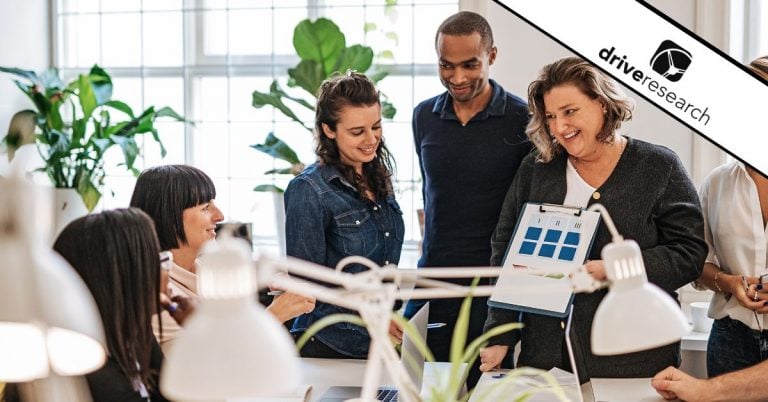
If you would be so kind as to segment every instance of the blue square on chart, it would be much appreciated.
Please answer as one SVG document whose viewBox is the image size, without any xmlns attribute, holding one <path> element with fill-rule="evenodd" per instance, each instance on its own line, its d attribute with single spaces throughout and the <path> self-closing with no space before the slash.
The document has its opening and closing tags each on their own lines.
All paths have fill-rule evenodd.
<svg viewBox="0 0 768 402">
<path fill-rule="evenodd" d="M 526 242 L 524 241 L 521 246 L 519 252 L 520 254 L 527 255 L 533 255 L 536 245 L 536 243 L 532 242 Z"/>
<path fill-rule="evenodd" d="M 545 237 L 545 241 L 548 242 L 557 243 L 562 235 L 562 231 L 550 229 L 551 230 L 548 230 Z"/>
<path fill-rule="evenodd" d="M 539 253 L 538 255 L 542 257 L 552 258 L 554 254 L 555 249 L 555 245 L 553 244 L 542 244 L 540 248 Z"/>
<path fill-rule="evenodd" d="M 576 252 L 576 248 L 572 247 L 562 247 L 561 249 L 558 257 L 560 260 L 573 261 Z"/>
<path fill-rule="evenodd" d="M 542 228 L 534 227 L 529 227 L 527 231 L 526 232 L 525 239 L 534 241 L 538 240 L 541 235 L 542 231 Z"/>
<path fill-rule="evenodd" d="M 579 244 L 580 236 L 581 235 L 577 232 L 568 232 L 564 240 L 564 244 L 570 245 L 574 245 L 575 246 Z"/>
</svg>

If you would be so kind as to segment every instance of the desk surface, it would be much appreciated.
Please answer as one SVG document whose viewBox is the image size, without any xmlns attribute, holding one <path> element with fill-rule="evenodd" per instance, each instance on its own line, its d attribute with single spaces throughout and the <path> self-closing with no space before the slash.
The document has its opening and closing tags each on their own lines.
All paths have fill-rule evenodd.
<svg viewBox="0 0 768 402">
<path fill-rule="evenodd" d="M 570 401 L 579 401 L 578 391 L 580 392 L 584 402 L 616 401 L 633 402 L 664 402 L 664 399 L 659 396 L 651 386 L 649 378 L 627 379 L 594 379 L 590 382 L 577 386 L 574 378 L 568 378 L 571 374 L 565 377 L 555 374 L 556 378 L 563 384 L 562 389 Z M 501 373 L 507 374 L 510 370 L 500 370 L 483 374 L 468 402 L 474 402 L 497 401 L 506 400 L 529 388 L 518 384 L 510 383 L 494 386 L 504 379 L 496 378 Z M 556 397 L 547 391 L 543 391 L 533 395 L 528 401 L 533 402 L 556 401 Z"/>
<path fill-rule="evenodd" d="M 318 401 L 328 388 L 332 386 L 362 386 L 367 360 L 301 358 L 301 364 L 303 383 L 312 386 L 306 400 L 312 402 Z M 425 367 L 422 388 L 422 395 L 426 395 L 430 386 L 439 382 L 441 373 L 448 372 L 451 363 L 437 363 L 425 363 Z M 297 392 L 296 395 L 279 398 L 253 398 L 232 400 L 227 402 L 291 402 L 304 400 L 300 394 L 304 392 Z M 382 386 L 394 385 L 385 370 L 382 369 Z"/>
</svg>

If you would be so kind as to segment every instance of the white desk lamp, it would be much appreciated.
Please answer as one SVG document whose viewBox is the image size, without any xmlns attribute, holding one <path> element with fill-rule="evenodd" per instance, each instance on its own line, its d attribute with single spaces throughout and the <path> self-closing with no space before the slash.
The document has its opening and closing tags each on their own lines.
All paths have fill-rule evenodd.
<svg viewBox="0 0 768 402">
<path fill-rule="evenodd" d="M 383 365 L 401 391 L 400 398 L 406 402 L 419 400 L 419 392 L 409 378 L 389 340 L 388 329 L 395 300 L 463 297 L 470 293 L 475 296 L 489 296 L 494 286 L 479 286 L 474 289 L 440 281 L 434 279 L 485 277 L 497 277 L 502 270 L 497 267 L 457 267 L 410 270 L 389 266 L 381 268 L 361 257 L 349 257 L 341 261 L 336 270 L 289 257 L 279 261 L 263 257 L 258 260 L 259 274 L 263 279 L 276 272 L 286 272 L 328 283 L 341 285 L 341 288 L 329 288 L 305 281 L 279 276 L 272 283 L 289 291 L 313 296 L 322 301 L 357 311 L 366 323 L 371 341 L 361 400 L 374 402 Z M 669 343 L 681 338 L 689 328 L 679 308 L 669 296 L 648 284 L 638 246 L 632 241 L 619 237 L 607 212 L 601 205 L 590 207 L 600 211 L 614 236 L 613 242 L 602 251 L 612 289 L 601 305 L 593 324 L 593 336 L 610 343 L 610 349 L 602 353 L 620 354 Z M 248 355 L 245 349 L 234 355 L 223 355 L 220 351 L 234 346 L 211 339 L 221 339 L 230 327 L 215 324 L 222 318 L 201 310 L 194 319 L 201 321 L 193 326 L 191 321 L 169 354 L 160 387 L 170 397 L 177 397 L 177 393 L 190 388 L 202 393 L 208 388 L 216 388 L 217 394 L 208 393 L 206 398 L 197 397 L 191 392 L 184 393 L 189 401 L 236 396 L 230 390 L 241 389 L 242 384 L 229 383 L 221 387 L 212 384 L 211 373 L 183 378 L 174 371 L 187 367 L 203 367 L 214 364 L 222 370 L 215 375 L 223 381 L 232 376 L 247 380 L 236 374 L 242 360 L 256 362 L 250 377 L 252 381 L 267 375 L 273 375 L 284 380 L 296 378 L 297 368 L 279 372 L 272 359 L 289 361 L 296 358 L 295 352 L 281 352 L 279 357 L 266 358 L 261 354 Z M 262 329 L 241 341 L 235 347 L 246 344 L 275 345 L 266 349 L 283 350 L 285 341 L 284 328 L 266 314 L 252 315 L 253 324 L 259 322 Z M 637 341 L 637 333 L 628 338 L 618 332 L 630 316 L 637 315 L 658 315 L 670 329 L 662 331 L 656 327 L 646 326 L 638 330 L 643 342 Z M 591 292 L 601 287 L 582 269 L 572 275 L 575 292 Z M 206 262 L 223 269 L 231 265 L 244 266 L 247 262 L 242 255 L 237 263 L 229 256 L 211 252 Z M 250 389 L 252 395 L 279 392 L 275 389 L 284 384 L 279 381 Z M 356 274 L 341 272 L 340 268 L 351 262 L 367 265 L 371 270 Z M 400 289 L 398 283 L 414 281 L 422 287 L 413 289 Z M 642 314 L 633 314 L 638 304 L 653 310 Z M 611 315 L 621 311 L 625 314 L 618 319 Z M 624 304 L 627 297 L 632 297 L 632 304 Z M 219 243 L 237 241 L 233 239 L 222 239 Z M 201 276 L 200 283 L 207 282 L 207 276 Z M 629 292 L 639 286 L 646 290 Z M 227 314 L 226 309 L 219 309 L 221 315 Z M 244 317 L 239 325 L 246 326 Z M 201 308 L 210 301 L 204 299 Z M 241 271 L 240 277 L 248 277 Z"/>
<path fill-rule="evenodd" d="M 0 381 L 13 382 L 24 382 L 48 377 L 50 370 L 61 376 L 81 375 L 95 370 L 102 366 L 106 358 L 106 344 L 100 317 L 93 298 L 80 277 L 64 259 L 50 249 L 45 236 L 52 225 L 51 189 L 38 187 L 17 176 L 0 179 L 0 241 L 0 340 Z"/>
</svg>

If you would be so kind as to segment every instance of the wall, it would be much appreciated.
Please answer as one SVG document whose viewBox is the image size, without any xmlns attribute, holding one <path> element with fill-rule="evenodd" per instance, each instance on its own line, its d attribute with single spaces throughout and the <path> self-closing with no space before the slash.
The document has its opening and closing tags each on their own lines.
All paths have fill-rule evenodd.
<svg viewBox="0 0 768 402">
<path fill-rule="evenodd" d="M 48 67 L 51 62 L 50 28 L 49 15 L 50 5 L 48 1 L 38 0 L 6 0 L 0 2 L 0 39 L 0 66 L 21 68 L 29 70 L 40 71 Z M 31 102 L 15 85 L 8 74 L 0 74 L 0 138 L 5 136 L 11 117 L 19 110 L 32 107 Z M 0 173 L 4 170 L 8 160 L 4 154 L 0 154 Z"/>
</svg>

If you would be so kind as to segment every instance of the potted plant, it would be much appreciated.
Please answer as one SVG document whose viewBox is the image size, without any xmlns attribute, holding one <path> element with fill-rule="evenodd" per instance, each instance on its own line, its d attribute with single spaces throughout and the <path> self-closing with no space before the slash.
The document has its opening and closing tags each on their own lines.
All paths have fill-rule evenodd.
<svg viewBox="0 0 768 402">
<path fill-rule="evenodd" d="M 156 108 L 151 106 L 137 114 L 127 103 L 112 98 L 113 85 L 110 75 L 96 64 L 85 74 L 80 74 L 67 84 L 62 80 L 57 69 L 51 68 L 41 73 L 15 68 L 0 67 L 0 71 L 16 76 L 15 83 L 31 100 L 37 110 L 16 113 L 20 121 L 34 119 L 34 125 L 16 124 L 12 121 L 11 129 L 3 141 L 10 153 L 33 138 L 44 164 L 39 170 L 45 173 L 56 189 L 70 189 L 68 193 L 76 193 L 83 203 L 85 212 L 92 211 L 101 198 L 104 190 L 105 164 L 104 156 L 111 147 L 118 146 L 122 152 L 123 160 L 120 164 L 137 176 L 139 172 L 134 165 L 141 152 L 135 138 L 148 133 L 160 146 L 162 156 L 166 153 L 154 124 L 157 118 L 168 117 L 178 121 L 185 121 L 180 115 L 169 107 Z M 33 127 L 36 132 L 32 135 L 16 128 L 19 127 Z"/>
</svg>

